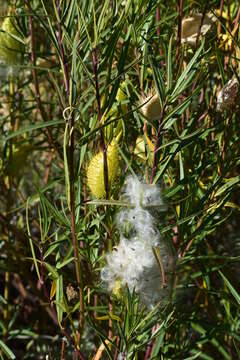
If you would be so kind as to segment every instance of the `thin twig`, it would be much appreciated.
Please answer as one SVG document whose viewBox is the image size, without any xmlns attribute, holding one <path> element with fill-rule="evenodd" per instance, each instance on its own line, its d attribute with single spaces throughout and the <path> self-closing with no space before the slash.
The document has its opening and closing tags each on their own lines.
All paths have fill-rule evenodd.
<svg viewBox="0 0 240 360">
<path fill-rule="evenodd" d="M 66 340 L 62 339 L 61 350 L 61 356 L 60 360 L 64 360 L 65 358 L 64 354 L 65 350 L 65 341 Z"/>
</svg>

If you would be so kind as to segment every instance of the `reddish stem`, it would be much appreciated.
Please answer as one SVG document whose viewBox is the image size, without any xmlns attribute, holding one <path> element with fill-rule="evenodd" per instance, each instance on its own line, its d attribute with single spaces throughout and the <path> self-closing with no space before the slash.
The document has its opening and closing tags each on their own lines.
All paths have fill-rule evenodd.
<svg viewBox="0 0 240 360">
<path fill-rule="evenodd" d="M 237 15 L 234 21 L 234 27 L 232 33 L 233 37 L 235 35 L 235 31 L 236 32 L 239 25 L 240 15 L 240 6 L 239 6 Z"/>
<path fill-rule="evenodd" d="M 157 134 L 154 146 L 154 150 L 152 168 L 151 175 L 150 184 L 152 184 L 154 179 L 157 167 L 157 158 L 159 149 L 158 149 L 159 147 L 161 132 L 163 124 L 163 119 L 165 114 L 166 106 L 166 102 L 163 107 L 159 121 L 159 125 Z"/>
<path fill-rule="evenodd" d="M 150 358 L 152 350 L 152 345 L 153 345 L 151 341 L 149 344 L 147 344 L 146 352 L 144 358 L 144 360 L 148 360 Z"/>
<path fill-rule="evenodd" d="M 156 22 L 159 23 L 160 19 L 160 14 L 159 7 L 157 7 L 156 10 Z M 159 42 L 160 40 L 160 27 L 158 24 L 157 27 L 156 31 L 158 38 L 159 36 Z M 161 57 L 163 56 L 163 52 L 160 46 L 159 47 L 159 52 Z M 161 60 L 161 66 L 164 66 L 164 60 Z"/>
<path fill-rule="evenodd" d="M 221 18 L 222 16 L 224 2 L 224 0 L 221 0 L 220 4 L 219 15 Z M 218 33 L 220 36 L 221 32 L 221 23 L 219 20 L 218 27 Z"/>
<path fill-rule="evenodd" d="M 183 4 L 183 0 L 178 0 L 178 22 L 177 39 L 176 54 L 176 58 L 178 58 L 179 49 L 181 44 L 181 40 L 182 26 L 182 12 Z"/>
<path fill-rule="evenodd" d="M 116 347 L 114 355 L 114 360 L 117 360 L 119 352 L 118 346 L 119 348 L 120 339 L 119 335 L 117 335 L 116 342 Z"/>
<path fill-rule="evenodd" d="M 83 326 L 84 319 L 83 315 L 84 309 L 84 302 L 83 283 L 81 274 L 80 269 L 80 262 L 78 250 L 78 242 L 76 234 L 75 205 L 75 198 L 74 177 L 75 179 L 74 170 L 74 115 L 71 111 L 69 122 L 70 122 L 70 136 L 69 140 L 70 144 L 68 150 L 69 181 L 70 183 L 70 202 L 71 230 L 73 247 L 75 267 L 75 272 L 79 295 L 79 300 L 80 304 L 79 309 L 79 325 L 77 337 L 77 344 L 75 344 L 75 357 L 78 358 L 79 354 L 78 348 L 80 341 L 81 333 Z M 68 68 L 67 64 L 65 60 L 65 56 L 62 38 L 62 34 L 61 23 L 58 23 L 58 39 L 60 51 L 61 59 L 64 69 L 64 79 L 66 96 L 69 97 L 70 92 L 70 88 Z M 57 8 L 59 19 L 61 19 L 61 5 L 59 0 Z M 79 246 L 83 247 L 82 242 Z"/>
<path fill-rule="evenodd" d="M 198 31 L 195 45 L 195 49 L 197 49 L 199 39 L 201 30 L 203 23 L 207 10 L 208 6 L 208 2 L 206 2 L 203 13 L 201 19 L 200 25 Z"/>
</svg>

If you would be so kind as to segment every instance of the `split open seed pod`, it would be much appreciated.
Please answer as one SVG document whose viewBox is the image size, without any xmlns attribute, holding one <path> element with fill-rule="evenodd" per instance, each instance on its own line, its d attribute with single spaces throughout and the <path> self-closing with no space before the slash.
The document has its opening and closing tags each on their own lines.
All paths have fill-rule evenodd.
<svg viewBox="0 0 240 360">
<path fill-rule="evenodd" d="M 217 111 L 221 112 L 224 110 L 230 109 L 236 102 L 239 86 L 239 84 L 237 78 L 233 77 L 232 79 L 228 81 L 219 93 L 217 97 Z"/>
<path fill-rule="evenodd" d="M 134 151 L 134 155 L 135 155 L 144 162 L 148 161 L 148 162 L 151 167 L 152 163 L 153 157 L 154 146 L 152 142 L 147 135 L 146 133 L 145 136 L 138 136 L 138 138 L 136 140 Z"/>
<path fill-rule="evenodd" d="M 206 35 L 206 34 L 209 30 L 216 20 L 216 18 L 213 14 L 209 14 L 211 13 L 205 15 L 203 20 L 202 21 L 203 14 L 199 13 L 196 13 L 191 16 L 184 19 L 183 18 L 182 25 L 181 42 L 186 43 L 190 45 L 195 46 L 200 26 L 201 26 L 200 33 L 200 35 Z M 202 22 L 202 27 L 201 25 Z"/>
<path fill-rule="evenodd" d="M 150 120 L 154 120 L 159 119 L 161 113 L 161 109 L 160 100 L 158 94 L 158 93 L 153 92 L 153 94 L 151 94 L 146 97 L 142 97 L 140 101 L 141 111 L 145 118 L 149 119 Z"/>
<path fill-rule="evenodd" d="M 106 197 L 105 185 L 104 180 L 104 162 L 103 153 L 104 152 L 100 151 L 93 157 L 89 164 L 87 171 L 87 182 L 90 189 L 93 195 L 97 198 L 102 198 Z M 118 143 L 122 134 L 120 132 L 117 137 L 113 139 L 107 149 L 107 155 L 108 177 L 108 182 L 110 191 L 116 179 L 119 172 L 120 166 L 118 151 Z"/>
</svg>

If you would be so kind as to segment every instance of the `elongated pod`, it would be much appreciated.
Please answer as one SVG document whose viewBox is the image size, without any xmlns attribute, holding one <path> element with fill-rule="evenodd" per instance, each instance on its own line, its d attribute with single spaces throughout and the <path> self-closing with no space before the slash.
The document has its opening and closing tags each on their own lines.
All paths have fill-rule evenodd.
<svg viewBox="0 0 240 360">
<path fill-rule="evenodd" d="M 95 155 L 90 162 L 87 171 L 87 182 L 90 189 L 93 195 L 97 198 L 104 198 L 106 195 L 105 191 L 104 176 L 104 169 L 103 152 L 101 151 Z M 117 144 L 120 138 L 121 132 L 117 137 L 113 139 L 111 143 L 107 149 L 107 156 L 108 174 L 109 190 L 116 179 L 119 169 L 119 162 L 118 149 Z"/>
</svg>

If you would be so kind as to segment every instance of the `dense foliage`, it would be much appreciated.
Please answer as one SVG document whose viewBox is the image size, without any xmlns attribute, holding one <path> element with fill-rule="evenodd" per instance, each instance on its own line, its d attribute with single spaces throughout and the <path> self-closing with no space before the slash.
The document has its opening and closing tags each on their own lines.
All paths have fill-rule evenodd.
<svg viewBox="0 0 240 360">
<path fill-rule="evenodd" d="M 240 9 L 238 0 L 205 1 L 99 0 L 14 0 L 1 2 L 0 63 L 0 98 L 1 128 L 0 151 L 0 359 L 111 359 L 115 360 L 182 359 L 230 360 L 240 358 L 240 306 L 239 283 L 240 235 L 239 225 L 240 115 L 239 89 L 240 71 Z M 135 276 L 139 273 L 151 282 L 139 283 Z M 160 288 L 159 303 L 155 292 Z M 143 291 L 147 291 L 147 302 L 143 296 Z"/>
</svg>

